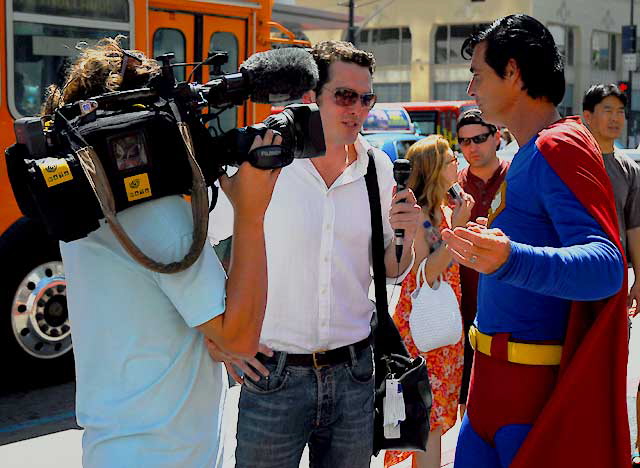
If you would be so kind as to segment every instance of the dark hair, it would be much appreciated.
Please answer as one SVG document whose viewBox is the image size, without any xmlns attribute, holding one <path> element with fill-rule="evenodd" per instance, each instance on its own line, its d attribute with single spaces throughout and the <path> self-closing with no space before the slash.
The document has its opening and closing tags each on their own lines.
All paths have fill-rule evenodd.
<svg viewBox="0 0 640 468">
<path fill-rule="evenodd" d="M 562 101 L 565 91 L 564 65 L 562 57 L 549 30 L 541 23 L 533 17 L 522 14 L 508 15 L 497 20 L 484 30 L 473 34 L 465 40 L 461 48 L 463 58 L 470 59 L 476 45 L 482 42 L 486 43 L 486 50 L 485 61 L 501 78 L 505 78 L 505 69 L 510 59 L 514 59 L 520 70 L 524 88 L 529 96 L 535 99 L 546 98 L 556 106 Z"/>
<path fill-rule="evenodd" d="M 458 133 L 463 126 L 476 124 L 485 126 L 492 134 L 495 134 L 497 130 L 496 126 L 492 124 L 487 122 L 483 119 L 481 110 L 477 108 L 469 109 L 460 115 L 457 121 L 456 132 Z"/>
<path fill-rule="evenodd" d="M 600 103 L 606 98 L 610 96 L 618 98 L 626 109 L 627 103 L 627 98 L 626 94 L 622 92 L 616 84 L 610 83 L 612 84 L 597 84 L 590 87 L 585 94 L 583 100 L 583 111 L 587 111 L 594 112 L 596 105 Z"/>
<path fill-rule="evenodd" d="M 371 53 L 358 49 L 350 42 L 333 40 L 322 41 L 316 44 L 310 52 L 318 65 L 319 73 L 319 79 L 315 91 L 318 96 L 321 92 L 322 88 L 329 80 L 329 68 L 332 63 L 339 61 L 356 64 L 368 68 L 372 76 L 375 68 L 375 58 Z"/>
</svg>

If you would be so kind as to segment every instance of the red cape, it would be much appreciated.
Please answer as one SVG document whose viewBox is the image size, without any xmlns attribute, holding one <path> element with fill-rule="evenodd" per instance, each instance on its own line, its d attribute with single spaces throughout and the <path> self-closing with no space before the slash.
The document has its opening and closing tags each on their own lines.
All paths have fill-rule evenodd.
<svg viewBox="0 0 640 468">
<path fill-rule="evenodd" d="M 572 303 L 558 382 L 555 390 L 514 459 L 511 468 L 560 468 L 575 467 L 614 468 L 630 466 L 630 439 L 626 400 L 626 374 L 628 353 L 627 322 L 627 268 L 625 260 L 623 287 L 616 295 L 602 301 Z M 622 252 L 611 183 L 605 171 L 599 147 L 590 133 L 580 122 L 579 117 L 570 117 L 557 122 L 540 132 L 536 145 L 552 168 L 600 225 L 611 240 Z"/>
</svg>

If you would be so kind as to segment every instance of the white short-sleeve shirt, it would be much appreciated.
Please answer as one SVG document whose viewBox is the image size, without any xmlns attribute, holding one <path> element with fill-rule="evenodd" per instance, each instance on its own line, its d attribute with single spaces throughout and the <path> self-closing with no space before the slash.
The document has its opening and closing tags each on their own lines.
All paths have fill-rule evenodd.
<svg viewBox="0 0 640 468">
<path fill-rule="evenodd" d="M 85 428 L 83 439 L 83 465 L 91 468 L 134 467 L 212 467 L 220 463 L 220 438 L 222 410 L 227 382 L 223 367 L 208 357 L 202 334 L 193 328 L 225 312 L 225 274 L 211 247 L 207 244 L 201 256 L 191 268 L 177 274 L 160 274 L 149 271 L 130 258 L 117 242 L 109 227 L 104 224 L 84 239 L 60 244 L 68 287 L 69 312 L 73 335 L 77 385 L 76 396 L 76 412 L 79 425 Z M 179 260 L 189 248 L 192 235 L 191 210 L 182 198 L 174 196 L 147 202 L 124 211 L 117 215 L 126 231 L 148 256 L 164 262 Z"/>
</svg>

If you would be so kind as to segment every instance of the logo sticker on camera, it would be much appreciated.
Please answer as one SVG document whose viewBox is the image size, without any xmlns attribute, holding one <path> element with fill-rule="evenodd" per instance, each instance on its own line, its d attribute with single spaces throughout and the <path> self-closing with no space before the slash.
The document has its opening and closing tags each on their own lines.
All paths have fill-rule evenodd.
<svg viewBox="0 0 640 468">
<path fill-rule="evenodd" d="M 148 175 L 147 173 L 138 174 L 138 175 L 131 176 L 124 179 L 124 182 L 128 201 L 134 201 L 152 196 Z"/>
<path fill-rule="evenodd" d="M 43 175 L 45 182 L 48 187 L 52 187 L 61 183 L 69 181 L 73 179 L 70 169 L 67 163 L 64 159 L 51 158 L 47 158 L 39 167 Z"/>
</svg>

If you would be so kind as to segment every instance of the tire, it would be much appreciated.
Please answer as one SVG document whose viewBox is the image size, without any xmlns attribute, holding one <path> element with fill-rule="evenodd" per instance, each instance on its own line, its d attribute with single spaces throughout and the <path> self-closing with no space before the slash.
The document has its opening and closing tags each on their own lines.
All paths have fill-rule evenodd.
<svg viewBox="0 0 640 468">
<path fill-rule="evenodd" d="M 8 371 L 18 382 L 47 383 L 66 381 L 73 377 L 73 358 L 70 327 L 68 316 L 64 273 L 57 241 L 50 239 L 43 226 L 27 218 L 20 218 L 0 238 L 0 254 L 5 270 L 5 279 L 0 287 L 0 348 L 3 364 L 3 371 Z"/>
</svg>

